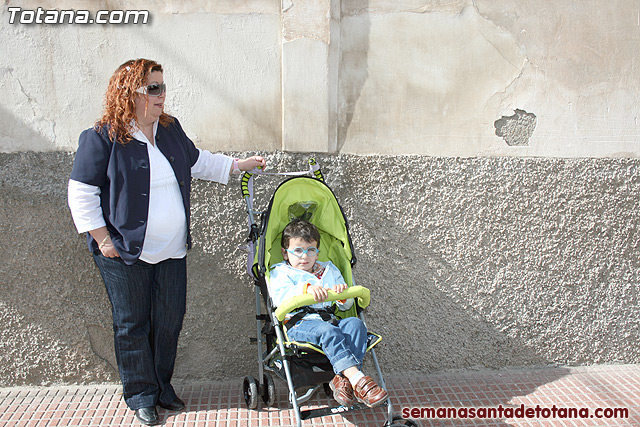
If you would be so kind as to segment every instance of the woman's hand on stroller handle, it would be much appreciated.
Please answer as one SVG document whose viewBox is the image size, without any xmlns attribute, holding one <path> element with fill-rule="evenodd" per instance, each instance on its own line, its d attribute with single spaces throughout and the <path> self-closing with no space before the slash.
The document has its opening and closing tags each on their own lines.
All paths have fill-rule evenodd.
<svg viewBox="0 0 640 427">
<path fill-rule="evenodd" d="M 250 171 L 258 169 L 264 169 L 266 166 L 266 161 L 263 157 L 259 156 L 252 156 L 245 159 L 238 160 L 238 166 L 241 171 Z"/>
<path fill-rule="evenodd" d="M 327 297 L 324 301 L 332 301 L 355 298 L 358 304 L 361 308 L 365 308 L 369 305 L 370 299 L 370 290 L 362 286 L 351 286 L 341 293 L 337 293 L 331 290 L 327 290 Z M 275 314 L 279 321 L 283 321 L 286 315 L 290 312 L 307 305 L 312 305 L 316 303 L 312 294 L 308 293 L 301 295 L 295 296 L 285 301 L 275 310 Z"/>
</svg>

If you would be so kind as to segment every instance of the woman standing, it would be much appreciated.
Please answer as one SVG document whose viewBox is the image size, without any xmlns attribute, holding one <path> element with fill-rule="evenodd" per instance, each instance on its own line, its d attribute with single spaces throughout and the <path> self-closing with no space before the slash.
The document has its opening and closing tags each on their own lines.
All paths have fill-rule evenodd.
<svg viewBox="0 0 640 427">
<path fill-rule="evenodd" d="M 190 225 L 190 193 L 192 177 L 226 184 L 230 174 L 265 166 L 265 160 L 258 155 L 242 160 L 198 149 L 186 135 L 177 119 L 164 113 L 166 90 L 161 65 L 151 60 L 137 59 L 123 63 L 111 77 L 106 94 L 104 114 L 94 127 L 81 133 L 68 188 L 68 200 L 75 225 L 80 233 L 87 232 L 88 245 L 102 276 L 112 307 L 115 349 L 125 402 L 143 424 L 152 425 L 159 423 L 156 405 L 171 410 L 184 410 L 184 403 L 176 394 L 171 384 L 178 342 L 186 306 L 186 251 L 191 246 Z"/>
</svg>

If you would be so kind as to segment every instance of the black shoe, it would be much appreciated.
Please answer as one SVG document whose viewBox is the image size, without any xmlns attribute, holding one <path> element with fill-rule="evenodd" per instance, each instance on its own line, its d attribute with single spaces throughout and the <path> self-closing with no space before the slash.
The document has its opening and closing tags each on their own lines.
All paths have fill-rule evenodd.
<svg viewBox="0 0 640 427">
<path fill-rule="evenodd" d="M 157 411 L 155 407 L 145 407 L 136 410 L 135 413 L 136 418 L 143 424 L 151 426 L 159 424 L 159 419 Z"/>
<path fill-rule="evenodd" d="M 159 401 L 158 405 L 163 408 L 168 410 L 175 411 L 181 411 L 185 409 L 185 404 L 180 398 L 176 397 L 173 402 L 172 402 L 168 404 L 160 403 Z"/>
</svg>

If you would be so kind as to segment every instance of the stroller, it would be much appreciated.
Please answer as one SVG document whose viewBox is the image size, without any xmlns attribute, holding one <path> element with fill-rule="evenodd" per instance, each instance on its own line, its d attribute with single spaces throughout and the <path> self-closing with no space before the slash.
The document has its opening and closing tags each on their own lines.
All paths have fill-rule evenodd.
<svg viewBox="0 0 640 427">
<path fill-rule="evenodd" d="M 248 259 L 247 272 L 254 279 L 256 298 L 258 381 L 252 376 L 245 377 L 243 383 L 244 400 L 250 409 L 257 409 L 260 401 L 268 407 L 273 405 L 275 398 L 274 376 L 287 383 L 290 403 L 295 413 L 298 427 L 302 426 L 302 420 L 369 408 L 363 404 L 357 403 L 351 407 L 341 406 L 301 410 L 300 405 L 309 400 L 320 387 L 330 397 L 332 393 L 328 384 L 334 376 L 333 368 L 321 349 L 308 343 L 289 341 L 283 322 L 286 314 L 304 306 L 316 303 L 311 295 L 299 295 L 284 302 L 278 307 L 273 307 L 268 289 L 270 266 L 283 260 L 280 245 L 282 230 L 292 219 L 301 218 L 313 223 L 320 232 L 322 244 L 321 261 L 331 260 L 340 270 L 348 286 L 347 290 L 339 294 L 329 290 L 327 301 L 355 298 L 355 304 L 346 312 L 335 311 L 338 317 L 358 316 L 364 321 L 362 310 L 369 304 L 369 290 L 353 283 L 352 268 L 356 263 L 346 218 L 332 191 L 324 182 L 323 175 L 314 159 L 309 159 L 309 171 L 282 173 L 270 173 L 255 171 L 243 173 L 241 184 L 243 196 L 246 202 L 250 229 L 247 241 Z M 281 183 L 275 191 L 266 212 L 253 211 L 253 185 L 254 175 L 294 175 Z M 374 348 L 382 339 L 379 335 L 369 332 L 366 352 L 372 356 L 381 387 L 386 388 Z M 388 399 L 383 405 L 387 406 L 387 419 L 383 426 L 418 426 L 414 422 L 393 414 L 392 406 Z M 261 299 L 267 313 L 262 313 Z"/>
</svg>

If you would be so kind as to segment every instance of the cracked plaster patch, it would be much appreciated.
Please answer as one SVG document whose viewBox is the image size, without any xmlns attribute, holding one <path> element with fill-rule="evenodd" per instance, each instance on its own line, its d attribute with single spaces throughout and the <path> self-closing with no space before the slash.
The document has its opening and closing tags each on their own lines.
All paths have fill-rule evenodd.
<svg viewBox="0 0 640 427">
<path fill-rule="evenodd" d="M 330 25 L 331 17 L 330 8 L 331 4 L 325 0 L 317 0 L 298 2 L 288 0 L 282 2 L 282 15 L 283 33 L 284 41 L 287 42 L 302 38 L 308 38 L 322 41 L 327 44 L 330 42 Z"/>
<path fill-rule="evenodd" d="M 529 140 L 533 134 L 537 123 L 537 118 L 533 113 L 529 113 L 523 110 L 516 109 L 514 115 L 510 116 L 502 116 L 502 118 L 494 122 L 495 130 L 496 135 L 503 138 L 507 145 L 512 146 L 529 146 Z"/>
<path fill-rule="evenodd" d="M 39 100 L 43 96 L 43 89 L 39 88 L 34 89 L 31 83 L 31 87 L 23 83 L 24 78 L 19 75 L 13 67 L 5 67 L 0 70 L 0 87 L 3 87 L 3 106 L 10 114 L 5 115 L 4 119 L 0 120 L 1 128 L 0 135 L 4 140 L 5 148 L 21 147 L 28 150 L 35 150 L 42 149 L 43 139 L 48 144 L 55 145 L 56 139 L 56 122 L 47 117 L 47 112 L 43 112 Z"/>
</svg>

